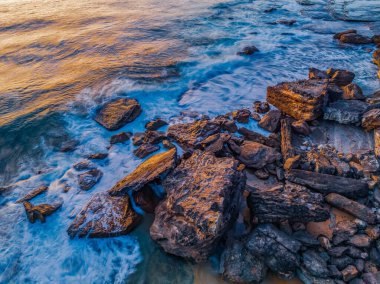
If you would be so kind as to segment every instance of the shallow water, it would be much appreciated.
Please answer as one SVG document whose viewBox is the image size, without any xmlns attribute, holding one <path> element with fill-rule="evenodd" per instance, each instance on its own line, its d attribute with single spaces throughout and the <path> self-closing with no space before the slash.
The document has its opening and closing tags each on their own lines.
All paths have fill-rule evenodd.
<svg viewBox="0 0 380 284">
<path fill-rule="evenodd" d="M 0 0 L 0 186 L 11 186 L 0 198 L 0 272 L 0 283 L 73 283 L 208 283 L 220 281 L 216 274 L 217 264 L 204 269 L 165 255 L 151 241 L 147 231 L 152 217 L 146 215 L 144 224 L 128 236 L 97 240 L 69 240 L 66 230 L 76 214 L 94 193 L 106 190 L 136 167 L 140 161 L 130 153 L 134 147 L 129 143 L 116 145 L 108 150 L 110 136 L 116 134 L 102 128 L 92 120 L 95 109 L 103 102 L 122 96 L 134 97 L 142 104 L 143 112 L 137 120 L 120 130 L 136 132 L 144 129 L 145 122 L 158 116 L 174 122 L 181 111 L 189 110 L 210 115 L 220 114 L 245 106 L 251 106 L 254 100 L 265 98 L 267 86 L 286 80 L 305 78 L 309 67 L 326 68 L 330 67 L 350 69 L 356 73 L 356 81 L 368 96 L 380 86 L 376 76 L 377 69 L 371 62 L 370 46 L 341 45 L 332 40 L 332 33 L 354 27 L 364 34 L 380 33 L 380 8 L 377 1 L 266 1 L 178 0 L 174 1 L 134 0 L 75 1 L 27 0 Z M 63 207 L 47 219 L 46 224 L 29 224 L 22 207 L 14 201 L 41 184 L 49 185 L 49 191 L 32 201 L 36 203 L 59 199 L 64 201 Z M 81 192 L 76 185 L 76 173 L 71 166 L 88 154 L 108 151 L 109 158 L 97 164 L 104 174 L 99 184 L 88 192 Z M 72 139 L 79 140 L 78 149 L 71 153 L 62 153 L 57 150 L 63 142 Z M 235 54 L 245 46 L 254 44 L 261 51 L 252 57 L 240 57 Z M 296 19 L 297 23 L 290 27 L 272 23 L 281 18 Z M 63 193 L 64 182 L 73 187 L 68 193 Z M 278 8 L 270 14 L 262 12 L 271 7 Z"/>
</svg>

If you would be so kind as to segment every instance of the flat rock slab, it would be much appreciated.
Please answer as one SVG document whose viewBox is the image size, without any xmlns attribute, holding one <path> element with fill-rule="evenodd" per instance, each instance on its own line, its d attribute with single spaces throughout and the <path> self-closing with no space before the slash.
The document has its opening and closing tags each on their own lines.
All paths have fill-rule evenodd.
<svg viewBox="0 0 380 284">
<path fill-rule="evenodd" d="M 72 224 L 70 226 L 67 231 L 71 239 L 77 235 L 80 238 L 84 237 L 97 238 L 109 237 L 123 235 L 129 233 L 141 220 L 141 216 L 136 213 L 131 206 L 129 196 L 111 196 L 107 193 L 96 193 L 76 217 Z"/>
<path fill-rule="evenodd" d="M 336 121 L 342 124 L 349 124 L 360 125 L 363 115 L 368 108 L 368 104 L 362 101 L 358 100 L 339 100 L 329 104 L 325 109 L 324 114 L 324 120 L 331 120 Z"/>
<path fill-rule="evenodd" d="M 327 195 L 325 199 L 329 204 L 350 214 L 370 224 L 374 224 L 376 220 L 376 216 L 371 209 L 357 202 L 347 198 L 341 195 L 333 193 Z"/>
<path fill-rule="evenodd" d="M 183 160 L 179 166 L 167 176 L 163 184 L 168 196 L 155 209 L 155 219 L 150 229 L 150 234 L 153 240 L 160 244 L 166 252 L 179 256 L 192 259 L 196 261 L 205 261 L 216 247 L 219 240 L 230 227 L 236 218 L 240 197 L 245 185 L 245 174 L 238 170 L 239 162 L 232 158 L 217 158 L 212 154 L 208 152 L 195 151 L 190 158 Z"/>
<path fill-rule="evenodd" d="M 219 123 L 209 120 L 204 119 L 190 123 L 180 124 L 171 125 L 168 130 L 167 136 L 173 139 L 186 148 L 194 148 L 198 143 L 202 141 L 206 138 L 216 133 L 220 132 L 221 128 Z"/>
<path fill-rule="evenodd" d="M 108 191 L 110 195 L 127 195 L 131 191 L 136 191 L 140 189 L 145 185 L 159 178 L 163 177 L 176 166 L 176 149 L 174 148 L 169 150 L 162 153 L 157 154 L 151 157 L 142 163 L 131 173 L 125 177 L 116 184 Z"/>
<path fill-rule="evenodd" d="M 324 204 L 323 196 L 321 194 L 312 192 L 303 186 L 288 182 L 284 185 L 278 185 L 271 188 L 249 188 L 250 194 L 247 201 L 253 216 L 257 218 L 259 222 L 263 223 L 268 222 L 279 222 L 289 220 L 287 221 L 300 222 L 319 222 L 327 220 L 330 216 L 328 211 Z"/>
<path fill-rule="evenodd" d="M 296 170 L 294 169 L 289 171 L 285 175 L 287 180 L 291 181 L 291 182 L 303 185 L 315 190 L 325 195 L 331 193 L 337 193 L 349 197 L 353 198 L 364 197 L 368 195 L 368 184 L 364 181 L 332 175 L 324 174 L 315 172 L 300 170 Z"/>
<path fill-rule="evenodd" d="M 122 128 L 126 124 L 135 120 L 142 110 L 140 105 L 137 100 L 133 99 L 128 99 L 122 98 L 111 102 L 107 103 L 100 109 L 97 112 L 94 119 L 100 124 L 104 127 L 109 130 L 116 130 Z"/>
<path fill-rule="evenodd" d="M 320 80 L 302 80 L 295 82 L 289 82 L 281 83 L 275 86 L 267 88 L 267 101 L 283 112 L 297 119 L 309 121 L 316 119 L 321 116 L 328 99 L 327 90 L 327 82 Z"/>
</svg>

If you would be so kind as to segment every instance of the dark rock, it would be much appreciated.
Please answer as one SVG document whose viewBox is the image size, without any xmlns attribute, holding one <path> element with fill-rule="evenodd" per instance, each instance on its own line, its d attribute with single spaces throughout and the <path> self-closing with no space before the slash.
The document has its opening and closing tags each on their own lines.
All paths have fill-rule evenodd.
<svg viewBox="0 0 380 284">
<path fill-rule="evenodd" d="M 256 121 L 259 122 L 261 120 L 261 116 L 257 113 L 255 112 L 251 114 L 251 118 Z"/>
<path fill-rule="evenodd" d="M 89 161 L 85 161 L 87 160 L 83 161 L 77 163 L 73 165 L 73 168 L 77 171 L 91 170 L 96 168 L 96 166 L 92 163 Z"/>
<path fill-rule="evenodd" d="M 139 158 L 142 159 L 155 152 L 159 150 L 161 148 L 157 145 L 156 145 L 148 143 L 141 144 L 138 148 L 133 151 L 134 155 Z"/>
<path fill-rule="evenodd" d="M 165 152 L 157 154 L 151 157 L 142 163 L 131 173 L 125 177 L 109 190 L 110 195 L 126 195 L 132 191 L 136 191 L 140 189 L 145 185 L 157 179 L 161 179 L 167 175 L 176 165 L 176 149 L 174 148 Z"/>
<path fill-rule="evenodd" d="M 66 141 L 62 143 L 60 148 L 60 152 L 71 152 L 75 150 L 79 144 L 79 141 L 77 140 L 70 140 Z"/>
<path fill-rule="evenodd" d="M 272 110 L 265 114 L 259 122 L 258 125 L 262 128 L 268 131 L 273 132 L 277 132 L 279 128 L 280 125 L 281 113 L 279 110 Z"/>
<path fill-rule="evenodd" d="M 335 278 L 341 278 L 341 273 L 335 265 L 328 265 L 328 268 L 330 273 L 330 277 Z"/>
<path fill-rule="evenodd" d="M 52 204 L 44 204 L 32 205 L 30 202 L 26 201 L 22 202 L 25 209 L 28 219 L 31 223 L 35 223 L 35 222 L 38 218 L 43 224 L 46 220 L 46 217 L 50 215 L 60 208 L 63 203 L 61 200 L 57 201 Z"/>
<path fill-rule="evenodd" d="M 269 176 L 270 176 L 268 172 L 263 169 L 258 169 L 260 170 L 257 170 L 254 172 L 255 176 L 259 178 L 260 179 L 264 179 L 264 180 L 269 178 Z"/>
<path fill-rule="evenodd" d="M 98 160 L 100 160 L 104 159 L 108 157 L 108 153 L 94 153 L 96 154 L 92 154 L 86 157 L 89 159 Z"/>
<path fill-rule="evenodd" d="M 201 120 L 191 123 L 171 125 L 168 130 L 168 137 L 172 138 L 180 144 L 186 148 L 194 148 L 198 143 L 202 141 L 206 138 L 216 133 L 220 132 L 221 129 L 219 124 L 215 122 L 208 120 Z"/>
<path fill-rule="evenodd" d="M 285 25 L 290 26 L 291 26 L 296 23 L 296 20 L 292 19 L 291 20 L 285 19 L 280 19 L 276 21 L 276 23 Z"/>
<path fill-rule="evenodd" d="M 297 222 L 308 222 L 313 221 L 318 222 L 327 220 L 330 216 L 328 210 L 323 205 L 323 197 L 318 193 L 312 193 L 305 187 L 295 184 L 287 182 L 285 185 L 279 185 L 269 189 L 256 187 L 250 189 L 250 194 L 248 200 L 248 205 L 253 215 L 261 222 L 278 222 L 286 220 Z"/>
<path fill-rule="evenodd" d="M 364 269 L 364 262 L 365 264 L 364 260 L 360 259 L 356 259 L 355 262 L 355 266 L 359 272 L 362 272 Z"/>
<path fill-rule="evenodd" d="M 331 193 L 325 197 L 326 201 L 333 206 L 346 212 L 370 224 L 374 224 L 376 220 L 376 215 L 367 207 L 366 206 L 354 201 L 347 198 L 341 195 L 333 193 Z"/>
<path fill-rule="evenodd" d="M 248 167 L 258 169 L 260 169 L 269 164 L 281 159 L 281 155 L 276 149 L 266 146 L 262 144 L 250 141 L 245 141 L 240 147 L 241 151 L 238 159 Z"/>
<path fill-rule="evenodd" d="M 335 233 L 333 237 L 332 241 L 335 246 L 339 245 L 343 245 L 342 244 L 347 242 L 349 239 L 350 238 L 349 235 L 341 233 Z"/>
<path fill-rule="evenodd" d="M 351 30 L 342 31 L 344 32 L 337 33 L 332 37 L 335 39 L 340 39 L 341 36 L 345 34 L 352 34 L 352 33 L 356 34 L 357 32 L 357 30 L 353 29 L 349 29 Z"/>
<path fill-rule="evenodd" d="M 278 108 L 280 110 L 296 119 L 308 121 L 315 120 L 323 114 L 323 109 L 328 101 L 327 90 L 327 83 L 320 80 L 300 80 L 302 81 L 281 83 L 273 87 L 267 87 L 267 101 Z"/>
<path fill-rule="evenodd" d="M 366 252 L 364 252 L 358 248 L 351 246 L 349 246 L 347 251 L 346 254 L 351 257 L 357 259 L 367 259 L 368 257 L 368 253 Z"/>
<path fill-rule="evenodd" d="M 145 212 L 150 213 L 154 213 L 155 208 L 159 202 L 159 199 L 149 185 L 145 185 L 142 189 L 133 192 L 133 198 L 137 206 L 141 207 Z"/>
<path fill-rule="evenodd" d="M 307 250 L 302 254 L 303 264 L 308 271 L 314 276 L 325 278 L 329 277 L 330 273 L 327 267 L 327 264 L 325 260 L 316 252 L 312 250 Z"/>
<path fill-rule="evenodd" d="M 357 84 L 351 83 L 350 84 L 343 87 L 343 99 L 350 100 L 364 100 L 365 98 L 365 97 L 362 90 Z"/>
<path fill-rule="evenodd" d="M 227 144 L 232 153 L 236 155 L 240 155 L 241 151 L 240 146 L 232 139 L 231 139 L 227 141 Z"/>
<path fill-rule="evenodd" d="M 328 254 L 332 256 L 333 257 L 337 258 L 341 257 L 347 252 L 349 248 L 345 246 L 337 246 L 335 247 L 334 247 L 328 250 Z"/>
<path fill-rule="evenodd" d="M 116 130 L 122 127 L 126 124 L 130 122 L 134 121 L 141 112 L 141 107 L 137 100 L 133 99 L 128 99 L 122 98 L 112 102 L 106 103 L 103 107 L 98 110 L 94 119 L 100 124 L 104 127 L 109 130 Z"/>
<path fill-rule="evenodd" d="M 260 50 L 254 46 L 246 46 L 248 47 L 244 47 L 242 51 L 238 52 L 237 51 L 237 55 L 243 56 L 246 55 L 252 55 Z"/>
<path fill-rule="evenodd" d="M 169 139 L 164 139 L 162 142 L 164 148 L 168 149 L 172 149 L 175 148 L 175 145 L 168 140 Z"/>
<path fill-rule="evenodd" d="M 380 67 L 380 49 L 377 49 L 373 54 L 373 62 Z"/>
<path fill-rule="evenodd" d="M 331 264 L 336 266 L 340 271 L 349 265 L 353 265 L 354 264 L 354 260 L 351 258 L 347 256 L 342 256 L 344 257 L 335 258 L 331 258 Z"/>
<path fill-rule="evenodd" d="M 310 273 L 303 267 L 302 266 L 298 269 L 297 270 L 297 275 L 300 280 L 304 283 L 310 284 L 308 283 L 317 284 L 341 284 L 339 283 L 338 283 L 332 279 L 328 278 L 323 278 L 315 276 L 314 276 Z"/>
<path fill-rule="evenodd" d="M 324 71 L 314 68 L 309 68 L 309 79 L 321 79 L 319 80 L 329 79 L 329 77 L 326 71 Z"/>
<path fill-rule="evenodd" d="M 102 178 L 103 174 L 100 170 L 96 169 L 92 169 L 92 170 L 86 172 L 79 175 L 78 176 L 78 180 L 79 186 L 81 190 L 88 190 L 92 188 L 96 183 L 98 183 L 101 178 Z"/>
<path fill-rule="evenodd" d="M 311 235 L 306 231 L 301 230 L 296 232 L 291 236 L 295 239 L 302 243 L 304 246 L 309 247 L 318 247 L 320 244 L 318 240 L 313 236 Z"/>
<path fill-rule="evenodd" d="M 153 131 L 147 130 L 145 133 L 143 143 L 148 144 L 157 144 L 161 142 L 165 139 L 166 139 L 166 135 L 165 132 L 157 131 Z"/>
<path fill-rule="evenodd" d="M 373 273 L 364 273 L 362 276 L 362 278 L 366 284 L 376 284 L 380 283 L 380 272 L 377 272 Z"/>
<path fill-rule="evenodd" d="M 358 180 L 354 179 L 331 175 L 314 172 L 307 171 L 294 169 L 287 172 L 286 175 L 287 180 L 299 184 L 309 187 L 325 195 L 331 193 L 337 193 L 351 198 L 364 197 L 368 195 L 368 184 L 362 180 Z"/>
<path fill-rule="evenodd" d="M 281 120 L 281 152 L 284 160 L 286 161 L 286 160 L 295 156 L 295 151 L 292 144 L 292 131 L 290 121 L 290 120 L 286 118 Z"/>
<path fill-rule="evenodd" d="M 328 251 L 329 250 L 331 249 L 331 244 L 329 238 L 325 236 L 322 235 L 318 237 L 318 241 L 319 241 L 321 247 Z"/>
<path fill-rule="evenodd" d="M 268 103 L 267 102 L 255 101 L 253 105 L 254 110 L 258 113 L 261 114 L 268 112 L 270 109 L 270 107 Z"/>
<path fill-rule="evenodd" d="M 224 269 L 223 277 L 229 281 L 236 283 L 259 283 L 265 278 L 267 270 L 266 266 L 262 260 L 254 256 L 250 253 L 248 251 L 240 241 L 235 240 L 228 244 L 222 256 L 222 265 Z"/>
<path fill-rule="evenodd" d="M 144 142 L 145 137 L 145 133 L 141 132 L 137 133 L 136 132 L 132 138 L 132 142 L 134 146 L 139 146 L 143 144 Z"/>
<path fill-rule="evenodd" d="M 239 109 L 241 110 L 237 110 L 233 112 L 232 111 L 232 115 L 233 119 L 240 123 L 248 123 L 251 113 L 248 109 Z"/>
<path fill-rule="evenodd" d="M 370 260 L 378 266 L 380 266 L 380 254 L 378 250 L 374 247 L 372 247 L 370 251 Z"/>
<path fill-rule="evenodd" d="M 333 120 L 338 122 L 342 124 L 349 124 L 360 125 L 363 114 L 367 111 L 368 104 L 362 101 L 358 100 L 339 100 L 329 104 L 325 109 L 324 116 L 323 118 L 326 120 Z"/>
<path fill-rule="evenodd" d="M 17 200 L 16 203 L 22 203 L 26 201 L 28 201 L 41 194 L 49 189 L 47 186 L 41 186 L 31 191 L 23 197 Z"/>
<path fill-rule="evenodd" d="M 169 124 L 165 121 L 159 118 L 154 120 L 153 120 L 149 122 L 145 125 L 145 128 L 148 130 L 156 130 L 164 126 Z"/>
<path fill-rule="evenodd" d="M 363 114 L 362 123 L 362 127 L 366 129 L 368 131 L 378 128 L 380 128 L 380 109 L 373 109 Z"/>
<path fill-rule="evenodd" d="M 339 69 L 335 69 L 331 68 L 327 70 L 327 74 L 328 74 L 330 78 L 330 82 L 331 82 L 339 86 L 345 86 L 351 83 L 355 77 L 355 74 L 352 72 L 345 70 Z"/>
<path fill-rule="evenodd" d="M 309 126 L 306 121 L 300 120 L 295 120 L 297 121 L 293 121 L 291 125 L 293 130 L 298 133 L 306 136 L 310 134 L 311 132 L 311 130 Z"/>
<path fill-rule="evenodd" d="M 151 238 L 160 244 L 166 252 L 179 256 L 193 259 L 197 261 L 204 261 L 215 249 L 220 239 L 230 227 L 237 216 L 238 202 L 242 193 L 245 183 L 244 173 L 238 170 L 239 163 L 232 158 L 217 158 L 212 154 L 208 152 L 195 151 L 190 158 L 183 160 L 179 166 L 167 176 L 163 183 L 168 196 L 157 207 L 155 211 L 155 219 L 150 229 Z"/>
<path fill-rule="evenodd" d="M 132 135 L 132 133 L 128 132 L 122 132 L 112 136 L 110 139 L 110 144 L 122 143 L 130 139 Z"/>
<path fill-rule="evenodd" d="M 268 267 L 282 278 L 290 279 L 295 276 L 295 272 L 300 263 L 298 253 L 302 244 L 295 240 L 285 233 L 281 231 L 271 224 L 264 224 L 256 227 L 248 237 L 246 248 L 255 256 L 260 256 Z"/>
<path fill-rule="evenodd" d="M 234 121 L 229 118 L 229 116 L 225 115 L 227 116 L 220 116 L 216 117 L 213 121 L 219 124 L 220 125 L 222 130 L 225 131 L 232 133 L 234 133 L 238 131 L 238 128 Z"/>
<path fill-rule="evenodd" d="M 378 271 L 376 264 L 371 261 L 366 261 L 365 264 L 364 271 L 367 273 L 377 273 Z"/>
<path fill-rule="evenodd" d="M 141 220 L 141 216 L 136 213 L 131 206 L 129 196 L 111 196 L 107 193 L 96 193 L 76 217 L 72 224 L 69 227 L 67 231 L 70 237 L 72 238 L 77 235 L 80 238 L 87 236 L 91 238 L 102 238 L 123 235 L 127 234 L 137 226 Z"/>
<path fill-rule="evenodd" d="M 370 237 L 364 234 L 357 234 L 359 235 L 354 235 L 354 236 L 350 238 L 349 243 L 357 247 L 362 248 L 367 248 L 371 245 L 371 241 L 372 241 Z"/>
<path fill-rule="evenodd" d="M 246 128 L 242 127 L 243 128 L 239 128 L 238 132 L 241 134 L 248 140 L 259 143 L 265 145 L 269 147 L 277 148 L 279 149 L 280 148 L 280 144 L 279 141 L 271 138 L 268 138 L 256 132 L 250 130 Z"/>
<path fill-rule="evenodd" d="M 369 226 L 365 229 L 365 233 L 373 240 L 377 240 L 380 236 L 380 226 L 378 225 L 374 226 Z"/>
<path fill-rule="evenodd" d="M 368 44 L 373 42 L 371 38 L 366 36 L 360 35 L 356 33 L 347 33 L 345 34 L 344 34 L 339 37 L 339 41 L 344 42 L 342 43 L 357 44 Z"/>
<path fill-rule="evenodd" d="M 221 154 L 221 156 L 224 156 L 226 147 L 224 147 L 231 137 L 229 134 L 225 133 L 218 133 L 208 137 L 204 140 L 199 143 L 200 146 L 196 148 L 204 149 L 203 150 L 217 154 Z"/>
<path fill-rule="evenodd" d="M 356 277 L 359 273 L 356 267 L 352 265 L 350 265 L 341 271 L 342 273 L 343 280 L 347 282 Z"/>
</svg>

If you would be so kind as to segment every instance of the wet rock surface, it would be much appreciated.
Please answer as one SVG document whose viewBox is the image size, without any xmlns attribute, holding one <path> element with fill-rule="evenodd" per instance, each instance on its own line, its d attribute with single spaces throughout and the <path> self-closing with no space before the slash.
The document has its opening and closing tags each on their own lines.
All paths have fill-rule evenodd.
<svg viewBox="0 0 380 284">
<path fill-rule="evenodd" d="M 331 103 L 325 108 L 324 117 L 325 120 L 333 120 L 343 124 L 349 124 L 360 125 L 363 115 L 366 111 L 368 106 L 365 102 L 357 100 L 338 100 L 338 101 Z"/>
<path fill-rule="evenodd" d="M 28 201 L 41 194 L 45 192 L 49 189 L 47 186 L 41 186 L 31 191 L 23 197 L 17 200 L 16 203 L 23 203 L 24 201 Z"/>
<path fill-rule="evenodd" d="M 88 190 L 90 189 L 98 183 L 101 178 L 102 178 L 103 174 L 100 170 L 96 169 L 93 169 L 79 175 L 78 176 L 78 183 L 81 190 Z"/>
<path fill-rule="evenodd" d="M 59 200 L 51 204 L 42 204 L 34 205 L 27 201 L 24 201 L 23 204 L 28 219 L 31 223 L 35 223 L 37 219 L 41 221 L 41 223 L 45 223 L 46 219 L 46 217 L 51 215 L 52 214 L 62 206 L 63 202 Z"/>
</svg>

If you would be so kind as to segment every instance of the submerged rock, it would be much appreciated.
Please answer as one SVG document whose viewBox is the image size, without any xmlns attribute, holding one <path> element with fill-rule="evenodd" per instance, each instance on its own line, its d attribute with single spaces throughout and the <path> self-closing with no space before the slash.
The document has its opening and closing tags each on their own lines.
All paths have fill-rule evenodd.
<svg viewBox="0 0 380 284">
<path fill-rule="evenodd" d="M 281 159 L 281 155 L 276 149 L 266 146 L 262 144 L 250 141 L 245 141 L 240 147 L 240 153 L 238 159 L 248 167 L 258 169 L 262 168 L 266 165 L 277 161 Z"/>
<path fill-rule="evenodd" d="M 275 106 L 280 110 L 296 119 L 308 121 L 314 120 L 321 116 L 328 99 L 327 92 L 327 83 L 320 80 L 302 80 L 295 82 L 289 82 L 281 83 L 275 86 L 267 88 L 267 98 L 268 102 Z"/>
<path fill-rule="evenodd" d="M 113 186 L 108 192 L 112 195 L 127 195 L 131 191 L 136 191 L 140 189 L 145 185 L 157 179 L 161 179 L 167 175 L 176 165 L 177 156 L 176 149 L 174 148 L 169 150 L 162 153 L 157 154 L 151 157 L 142 163 L 131 173 L 125 177 Z"/>
<path fill-rule="evenodd" d="M 43 224 L 46 220 L 46 217 L 50 215 L 60 208 L 63 203 L 60 199 L 59 201 L 57 201 L 52 204 L 42 204 L 34 205 L 27 201 L 23 202 L 23 205 L 25 209 L 28 219 L 31 223 L 35 223 L 35 222 L 38 218 Z"/>
<path fill-rule="evenodd" d="M 141 220 L 141 216 L 134 211 L 132 207 L 128 196 L 111 196 L 107 193 L 96 193 L 76 217 L 72 224 L 69 227 L 67 231 L 71 238 L 76 236 L 81 237 L 99 238 L 117 236 L 126 234 L 136 227 Z"/>
<path fill-rule="evenodd" d="M 339 38 L 339 42 L 340 41 L 344 43 L 355 44 L 366 44 L 373 43 L 373 42 L 372 38 L 355 33 L 344 33 L 346 34 L 342 34 Z"/>
<path fill-rule="evenodd" d="M 109 130 L 116 130 L 122 127 L 129 122 L 133 122 L 141 112 L 141 107 L 139 103 L 134 99 L 128 99 L 122 98 L 105 104 L 102 108 L 98 110 L 94 119 L 100 124 L 104 127 Z"/>
<path fill-rule="evenodd" d="M 102 178 L 103 174 L 100 170 L 96 169 L 92 169 L 92 170 L 86 172 L 82 174 L 78 175 L 78 181 L 80 189 L 84 190 L 88 190 L 92 188 L 96 183 L 98 183 L 101 178 Z"/>
<path fill-rule="evenodd" d="M 263 224 L 256 227 L 247 239 L 247 249 L 255 256 L 260 256 L 268 267 L 282 278 L 289 279 L 294 277 L 296 270 L 300 263 L 298 253 L 301 247 L 301 244 L 285 233 L 281 231 L 271 224 Z"/>
<path fill-rule="evenodd" d="M 193 259 L 197 261 L 204 261 L 214 250 L 220 239 L 232 224 L 237 216 L 238 203 L 245 184 L 245 175 L 237 169 L 239 164 L 234 158 L 216 158 L 212 153 L 196 151 L 187 159 L 182 161 L 180 165 L 164 179 L 163 186 L 167 193 L 167 197 L 157 207 L 155 211 L 155 219 L 150 229 L 151 238 L 160 244 L 166 252 L 179 256 Z"/>
<path fill-rule="evenodd" d="M 323 202 L 323 197 L 321 194 L 312 192 L 303 186 L 288 182 L 284 185 L 277 185 L 269 189 L 265 187 L 249 187 L 250 194 L 248 200 L 248 205 L 252 213 L 261 223 L 270 222 L 279 222 L 287 220 L 293 222 L 311 222 L 309 221 L 319 222 L 327 220 L 330 215 Z"/>
<path fill-rule="evenodd" d="M 325 109 L 324 114 L 324 120 L 333 120 L 338 122 L 342 124 L 349 124 L 360 125 L 363 115 L 367 109 L 368 104 L 362 101 L 356 100 L 339 100 L 329 104 Z"/>
<path fill-rule="evenodd" d="M 28 201 L 41 194 L 49 189 L 47 186 L 40 186 L 40 187 L 35 189 L 31 191 L 23 197 L 17 200 L 16 203 L 23 203 L 24 201 Z"/>
<path fill-rule="evenodd" d="M 257 47 L 253 46 L 247 46 L 242 49 L 242 51 L 238 52 L 237 51 L 237 55 L 243 56 L 246 55 L 252 55 L 260 50 Z"/>
</svg>

